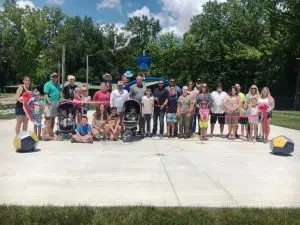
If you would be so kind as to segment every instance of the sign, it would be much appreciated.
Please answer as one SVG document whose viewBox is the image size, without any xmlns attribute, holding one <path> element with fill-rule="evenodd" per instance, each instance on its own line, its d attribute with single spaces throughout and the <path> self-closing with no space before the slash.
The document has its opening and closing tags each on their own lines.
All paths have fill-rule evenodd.
<svg viewBox="0 0 300 225">
<path fill-rule="evenodd" d="M 137 57 L 137 66 L 140 70 L 140 71 L 144 72 L 147 71 L 151 64 L 152 60 L 150 56 L 145 55 Z"/>
</svg>

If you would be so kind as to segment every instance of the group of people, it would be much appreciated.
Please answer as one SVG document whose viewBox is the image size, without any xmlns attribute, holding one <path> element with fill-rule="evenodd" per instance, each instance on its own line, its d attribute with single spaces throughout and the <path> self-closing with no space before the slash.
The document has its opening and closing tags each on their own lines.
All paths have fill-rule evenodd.
<svg viewBox="0 0 300 225">
<path fill-rule="evenodd" d="M 270 119 L 275 106 L 275 102 L 267 87 L 262 88 L 261 93 L 256 85 L 252 85 L 246 95 L 242 94 L 240 85 L 236 84 L 225 92 L 221 83 L 217 83 L 215 91 L 210 93 L 207 83 L 197 80 L 196 82 L 190 81 L 181 88 L 177 86 L 175 78 L 169 78 L 169 85 L 162 80 L 158 80 L 158 87 L 153 90 L 144 84 L 142 76 L 136 76 L 136 84 L 125 90 L 123 81 L 118 81 L 116 90 L 111 89 L 111 77 L 108 73 L 103 76 L 103 81 L 100 85 L 100 90 L 96 92 L 92 99 L 89 95 L 88 85 L 75 86 L 75 76 L 69 74 L 68 78 L 69 84 L 62 89 L 58 83 L 59 77 L 57 73 L 50 74 L 50 80 L 44 86 L 45 97 L 43 102 L 45 125 L 41 130 L 35 126 L 35 131 L 41 140 L 57 140 L 57 135 L 53 132 L 56 117 L 58 116 L 57 109 L 58 102 L 62 99 L 73 102 L 76 110 L 76 133 L 72 137 L 72 142 L 78 142 L 91 143 L 100 137 L 116 140 L 121 137 L 123 132 L 122 121 L 124 114 L 124 104 L 128 99 L 133 99 L 139 102 L 141 106 L 141 112 L 138 131 L 142 136 L 151 137 L 158 135 L 163 139 L 165 127 L 165 119 L 167 124 L 167 137 L 189 138 L 200 134 L 200 140 L 206 140 L 214 135 L 216 121 L 220 124 L 220 132 L 222 137 L 232 140 L 236 138 L 255 142 L 259 136 L 258 129 L 263 117 L 259 106 L 267 105 L 267 121 L 263 121 L 268 125 L 262 131 L 262 140 L 267 143 L 270 130 Z M 17 90 L 16 116 L 17 122 L 15 131 L 18 136 L 21 129 L 27 131 L 28 119 L 23 109 L 23 94 L 30 91 L 30 79 L 27 75 Z M 87 114 L 90 104 L 96 104 L 96 109 L 91 124 L 89 124 Z M 224 124 L 228 125 L 228 134 L 224 130 Z M 66 114 L 63 123 L 67 124 L 68 118 Z M 239 123 L 241 128 L 240 135 L 238 135 Z M 207 131 L 210 122 L 210 135 Z M 34 90 L 36 97 L 40 94 Z M 41 121 L 42 115 L 37 119 Z"/>
</svg>

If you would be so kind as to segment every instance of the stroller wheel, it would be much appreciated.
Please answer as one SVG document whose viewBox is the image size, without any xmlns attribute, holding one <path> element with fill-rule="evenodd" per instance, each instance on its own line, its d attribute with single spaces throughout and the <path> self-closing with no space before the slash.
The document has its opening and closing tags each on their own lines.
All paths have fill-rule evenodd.
<svg viewBox="0 0 300 225">
<path fill-rule="evenodd" d="M 59 135 L 57 136 L 59 141 L 63 141 L 63 136 L 61 134 L 57 134 Z"/>
<path fill-rule="evenodd" d="M 131 132 L 127 130 L 126 130 L 123 135 L 123 141 L 126 142 L 130 142 L 132 138 Z"/>
</svg>

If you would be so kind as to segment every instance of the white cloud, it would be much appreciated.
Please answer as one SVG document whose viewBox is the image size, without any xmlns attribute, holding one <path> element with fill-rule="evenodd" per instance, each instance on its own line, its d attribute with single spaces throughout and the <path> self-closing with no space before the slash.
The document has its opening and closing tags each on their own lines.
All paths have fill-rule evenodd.
<svg viewBox="0 0 300 225">
<path fill-rule="evenodd" d="M 0 11 L 4 11 L 4 8 L 2 7 L 0 7 Z"/>
<path fill-rule="evenodd" d="M 140 9 L 138 9 L 131 13 L 128 13 L 128 17 L 142 17 L 144 15 L 149 16 L 147 17 L 151 16 L 151 14 L 150 9 L 146 6 L 144 6 Z"/>
<path fill-rule="evenodd" d="M 59 4 L 59 5 L 64 3 L 64 0 L 48 0 L 47 3 L 52 4 Z"/>
<path fill-rule="evenodd" d="M 28 6 L 30 8 L 35 8 L 35 6 L 33 2 L 28 0 L 20 0 L 16 2 L 16 5 L 21 8 L 26 8 Z"/>
<path fill-rule="evenodd" d="M 162 27 L 161 33 L 171 32 L 173 31 L 175 35 L 179 36 L 183 36 L 183 35 L 188 29 L 191 23 L 191 19 L 196 15 L 200 14 L 202 11 L 202 5 L 210 0 L 159 0 L 162 7 L 162 12 L 156 14 L 151 12 L 149 8 L 145 6 L 131 13 L 128 13 L 128 17 L 136 16 L 140 17 L 143 15 L 151 16 L 155 18 L 160 20 L 160 23 Z M 227 0 L 218 0 L 218 2 L 224 2 Z"/>
<path fill-rule="evenodd" d="M 98 2 L 96 9 L 99 10 L 107 8 L 115 8 L 120 9 L 121 7 L 121 0 L 102 0 L 99 4 Z"/>
</svg>

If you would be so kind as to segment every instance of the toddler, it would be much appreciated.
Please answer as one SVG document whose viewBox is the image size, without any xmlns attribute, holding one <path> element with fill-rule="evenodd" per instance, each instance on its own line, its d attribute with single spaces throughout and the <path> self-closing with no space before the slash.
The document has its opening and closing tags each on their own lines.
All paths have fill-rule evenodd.
<svg viewBox="0 0 300 225">
<path fill-rule="evenodd" d="M 38 122 L 39 123 L 41 123 L 42 119 L 42 117 L 44 105 L 42 100 L 40 100 L 40 93 L 36 88 L 33 93 L 34 101 L 32 103 L 32 111 L 34 120 Z M 34 124 L 34 133 L 39 137 L 37 138 L 42 139 L 41 134 L 41 126 L 39 126 L 36 124 Z"/>
<path fill-rule="evenodd" d="M 51 120 L 47 120 L 45 121 L 45 125 L 42 129 L 42 140 L 45 141 L 57 141 L 57 139 L 58 139 L 56 134 L 54 134 L 52 127 L 52 122 Z"/>
</svg>

